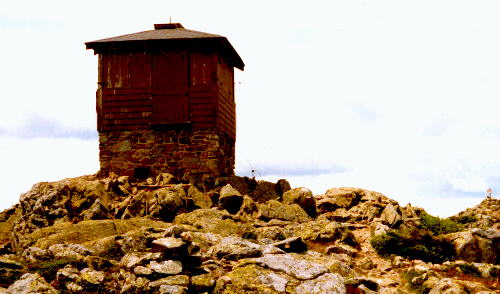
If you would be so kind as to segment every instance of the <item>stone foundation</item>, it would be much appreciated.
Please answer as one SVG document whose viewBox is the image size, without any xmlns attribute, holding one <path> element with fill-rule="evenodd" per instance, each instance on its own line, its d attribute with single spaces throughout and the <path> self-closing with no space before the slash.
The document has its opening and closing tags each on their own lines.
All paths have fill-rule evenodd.
<svg viewBox="0 0 500 294">
<path fill-rule="evenodd" d="M 180 179 L 205 179 L 211 177 L 226 177 L 234 174 L 235 148 L 234 139 L 215 129 L 191 130 L 181 129 L 183 130 L 144 130 L 99 132 L 100 162 L 100 174 L 105 176 L 112 172 L 117 174 L 140 178 L 156 175 L 161 172 L 168 172 Z"/>
</svg>

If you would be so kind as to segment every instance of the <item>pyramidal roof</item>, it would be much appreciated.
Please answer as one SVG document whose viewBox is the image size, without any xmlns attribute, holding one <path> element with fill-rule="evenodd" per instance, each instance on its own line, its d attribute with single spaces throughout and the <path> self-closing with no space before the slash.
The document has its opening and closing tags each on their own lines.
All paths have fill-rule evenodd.
<svg viewBox="0 0 500 294">
<path fill-rule="evenodd" d="M 146 31 L 129 34 L 108 38 L 98 40 L 85 43 L 87 49 L 93 49 L 97 51 L 107 44 L 124 44 L 128 42 L 145 42 L 167 40 L 178 40 L 205 39 L 220 40 L 221 48 L 229 57 L 233 62 L 233 66 L 243 71 L 244 66 L 243 62 L 238 54 L 229 42 L 224 36 L 197 31 L 186 29 L 179 23 L 170 23 L 166 24 L 154 24 L 155 29 Z"/>
</svg>

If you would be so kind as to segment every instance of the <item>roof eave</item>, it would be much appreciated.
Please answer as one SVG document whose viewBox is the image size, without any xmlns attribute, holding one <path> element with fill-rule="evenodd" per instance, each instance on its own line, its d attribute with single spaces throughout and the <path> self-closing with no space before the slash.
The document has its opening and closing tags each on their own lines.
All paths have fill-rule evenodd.
<svg viewBox="0 0 500 294">
<path fill-rule="evenodd" d="M 132 44 L 136 45 L 143 44 L 158 42 L 177 42 L 181 41 L 190 42 L 202 40 L 218 40 L 222 41 L 222 51 L 226 51 L 225 53 L 231 61 L 233 67 L 235 67 L 242 71 L 243 71 L 245 65 L 241 58 L 226 37 L 222 37 L 201 38 L 191 39 L 187 38 L 171 39 L 155 39 L 137 40 L 115 41 L 104 41 L 98 40 L 84 43 L 86 47 L 86 50 L 94 49 L 94 54 L 98 54 L 109 48 L 116 48 Z"/>
</svg>

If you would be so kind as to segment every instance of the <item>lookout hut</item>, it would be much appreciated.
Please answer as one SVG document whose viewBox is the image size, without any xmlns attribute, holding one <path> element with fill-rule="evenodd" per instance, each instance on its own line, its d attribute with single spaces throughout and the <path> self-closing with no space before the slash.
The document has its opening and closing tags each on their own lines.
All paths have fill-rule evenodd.
<svg viewBox="0 0 500 294">
<path fill-rule="evenodd" d="M 111 172 L 136 178 L 146 178 L 166 171 L 179 178 L 206 177 L 224 177 L 234 174 L 236 123 L 234 88 L 234 68 L 244 70 L 244 63 L 227 39 L 223 36 L 185 29 L 180 23 L 154 24 L 154 29 L 85 43 L 87 49 L 93 49 L 98 56 L 98 76 L 96 98 L 97 124 L 99 139 L 100 174 L 106 175 Z"/>
</svg>

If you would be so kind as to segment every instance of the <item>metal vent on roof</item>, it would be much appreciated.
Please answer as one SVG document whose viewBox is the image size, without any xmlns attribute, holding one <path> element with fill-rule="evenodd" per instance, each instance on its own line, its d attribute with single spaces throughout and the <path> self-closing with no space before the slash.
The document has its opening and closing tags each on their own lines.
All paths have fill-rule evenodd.
<svg viewBox="0 0 500 294">
<path fill-rule="evenodd" d="M 185 28 L 179 23 L 168 23 L 164 24 L 154 24 L 154 28 L 155 30 L 168 29 L 172 29 Z"/>
</svg>

